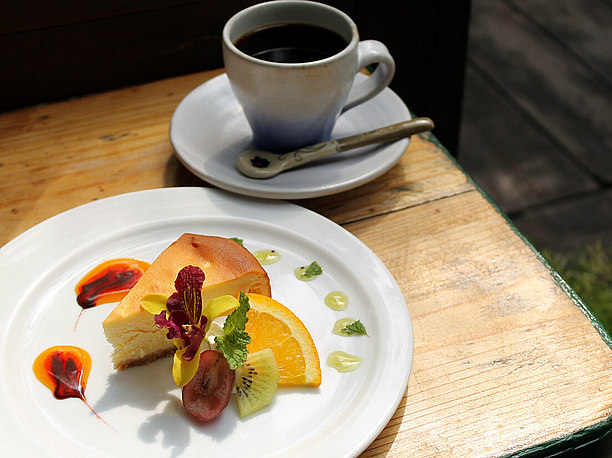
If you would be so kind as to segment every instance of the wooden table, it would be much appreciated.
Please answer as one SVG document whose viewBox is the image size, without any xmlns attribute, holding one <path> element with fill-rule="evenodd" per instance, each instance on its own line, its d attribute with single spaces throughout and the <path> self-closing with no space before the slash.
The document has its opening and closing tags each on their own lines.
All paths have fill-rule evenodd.
<svg viewBox="0 0 612 458">
<path fill-rule="evenodd" d="M 415 341 L 414 363 L 407 392 L 387 427 L 365 452 L 364 456 L 496 456 L 515 453 L 551 452 L 570 448 L 607 432 L 612 425 L 612 338 L 601 329 L 589 312 L 492 203 L 457 166 L 432 135 L 415 136 L 398 164 L 378 179 L 359 188 L 336 195 L 297 202 L 344 226 L 369 246 L 392 272 L 405 296 L 413 322 Z M 206 184 L 189 173 L 175 157 L 168 136 L 169 121 L 176 106 L 189 91 L 221 71 L 210 71 L 0 115 L 0 246 L 40 221 L 80 204 L 126 192 L 162 187 Z"/>
</svg>

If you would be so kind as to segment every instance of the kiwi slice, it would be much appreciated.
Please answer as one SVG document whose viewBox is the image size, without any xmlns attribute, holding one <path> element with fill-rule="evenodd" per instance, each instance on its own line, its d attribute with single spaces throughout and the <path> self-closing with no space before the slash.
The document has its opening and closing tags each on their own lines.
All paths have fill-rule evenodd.
<svg viewBox="0 0 612 458">
<path fill-rule="evenodd" d="M 246 362 L 235 370 L 235 379 L 234 386 L 237 398 L 239 413 L 241 417 L 245 417 L 270 404 L 274 396 L 278 386 L 280 375 L 274 354 L 271 349 L 268 348 L 248 355 Z"/>
</svg>

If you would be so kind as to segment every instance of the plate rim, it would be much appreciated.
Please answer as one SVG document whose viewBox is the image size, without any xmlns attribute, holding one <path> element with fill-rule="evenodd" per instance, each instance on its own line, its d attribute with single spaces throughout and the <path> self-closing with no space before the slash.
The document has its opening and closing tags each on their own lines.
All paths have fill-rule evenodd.
<svg viewBox="0 0 612 458">
<path fill-rule="evenodd" d="M 414 355 L 414 339 L 411 319 L 403 294 L 397 283 L 382 261 L 359 239 L 345 228 L 315 212 L 295 204 L 277 200 L 265 201 L 254 199 L 249 199 L 219 190 L 207 188 L 193 187 L 174 187 L 153 189 L 121 194 L 81 205 L 65 211 L 46 220 L 25 231 L 0 248 L 0 271 L 8 266 L 7 257 L 11 256 L 15 249 L 19 249 L 20 245 L 27 244 L 29 238 L 34 237 L 74 214 L 81 212 L 83 208 L 94 210 L 107 206 L 111 202 L 132 197 L 137 198 L 141 196 L 154 198 L 156 194 L 176 193 L 197 197 L 203 195 L 239 203 L 244 201 L 259 204 L 269 208 L 288 209 L 309 215 L 322 223 L 341 231 L 343 238 L 347 236 L 367 250 L 371 256 L 378 260 L 393 284 L 393 288 L 398 292 L 404 301 L 407 320 L 406 325 L 408 333 L 407 341 L 409 349 L 407 353 L 409 360 L 401 376 L 403 389 L 396 392 L 389 412 L 379 419 L 379 427 L 352 448 L 347 454 L 358 453 L 366 449 L 388 423 L 393 414 L 397 409 L 405 392 L 411 371 Z M 4 348 L 0 353 L 0 363 L 4 361 Z M 223 214 L 223 216 L 237 216 L 229 214 Z M 256 221 L 265 221 L 262 217 Z"/>
</svg>

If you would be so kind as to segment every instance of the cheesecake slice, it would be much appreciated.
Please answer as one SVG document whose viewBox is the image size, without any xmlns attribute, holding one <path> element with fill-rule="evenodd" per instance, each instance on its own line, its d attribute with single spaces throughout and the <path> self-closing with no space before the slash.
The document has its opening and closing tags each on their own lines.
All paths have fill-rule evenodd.
<svg viewBox="0 0 612 458">
<path fill-rule="evenodd" d="M 167 329 L 160 329 L 155 325 L 153 315 L 141 308 L 141 299 L 148 294 L 161 294 L 169 296 L 175 291 L 174 282 L 178 273 L 183 267 L 191 265 L 200 267 L 206 273 L 202 291 L 202 301 L 204 305 L 216 297 L 223 295 L 231 295 L 238 297 L 240 291 L 257 293 L 267 296 L 271 294 L 269 278 L 266 272 L 252 254 L 241 245 L 227 238 L 189 234 L 183 234 L 180 238 L 163 251 L 145 272 L 138 282 L 102 323 L 106 337 L 113 347 L 112 359 L 116 370 L 122 370 L 134 365 L 146 364 L 162 357 L 172 354 L 176 348 L 166 336 Z"/>
</svg>

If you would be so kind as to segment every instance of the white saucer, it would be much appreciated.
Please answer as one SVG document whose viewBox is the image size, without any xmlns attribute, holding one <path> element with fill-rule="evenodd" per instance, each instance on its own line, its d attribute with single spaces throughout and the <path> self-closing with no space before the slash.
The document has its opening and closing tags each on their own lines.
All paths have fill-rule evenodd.
<svg viewBox="0 0 612 458">
<path fill-rule="evenodd" d="M 341 192 L 369 182 L 390 169 L 400 158 L 409 144 L 409 138 L 389 144 L 361 148 L 318 161 L 265 180 L 259 180 L 246 177 L 239 172 L 235 164 L 237 156 L 243 151 L 254 148 L 251 131 L 242 109 L 233 94 L 226 74 L 222 74 L 202 84 L 187 95 L 178 106 L 173 115 L 170 126 L 170 139 L 180 161 L 196 176 L 220 188 L 237 193 L 255 197 L 275 199 L 296 199 L 317 197 Z M 340 138 L 411 119 L 410 113 L 403 101 L 390 89 L 386 89 L 374 98 L 348 111 L 340 117 L 333 132 L 333 138 Z M 357 78 L 362 79 L 367 77 L 358 73 Z"/>
</svg>

